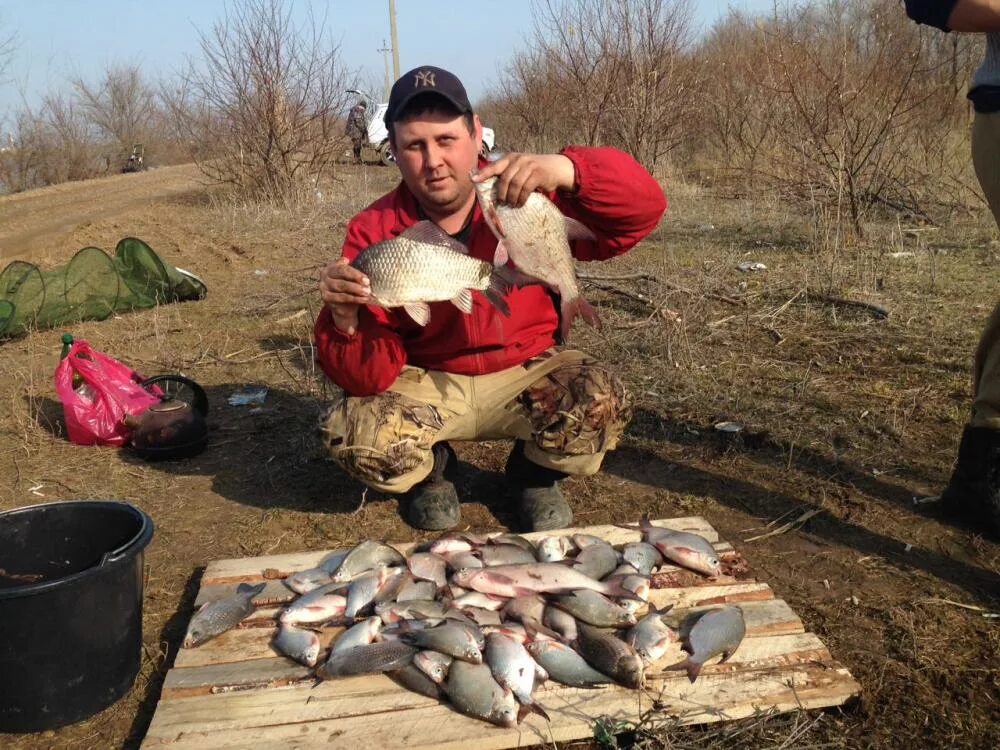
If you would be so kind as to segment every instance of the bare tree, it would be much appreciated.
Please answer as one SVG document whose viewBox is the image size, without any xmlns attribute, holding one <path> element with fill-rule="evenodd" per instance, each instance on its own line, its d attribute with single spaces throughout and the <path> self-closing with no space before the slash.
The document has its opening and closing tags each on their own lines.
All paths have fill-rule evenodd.
<svg viewBox="0 0 1000 750">
<path fill-rule="evenodd" d="M 87 118 L 71 97 L 51 92 L 44 97 L 42 104 L 36 112 L 26 105 L 15 113 L 11 126 L 15 146 L 0 153 L 0 180 L 8 190 L 15 192 L 68 181 L 93 177 L 102 171 L 98 148 L 92 128 Z"/>
<path fill-rule="evenodd" d="M 203 65 L 189 70 L 185 83 L 187 94 L 184 107 L 174 110 L 192 115 L 185 123 L 192 140 L 209 145 L 197 163 L 208 176 L 243 192 L 286 203 L 298 197 L 301 187 L 328 170 L 343 147 L 342 114 L 347 107 L 346 74 L 340 60 L 339 48 L 325 39 L 325 24 L 311 17 L 302 30 L 293 27 L 287 6 L 277 0 L 245 0 L 208 34 L 201 37 Z"/>
<path fill-rule="evenodd" d="M 103 135 L 114 143 L 121 152 L 127 152 L 133 144 L 147 141 L 151 130 L 152 121 L 156 115 L 156 99 L 152 89 L 145 81 L 138 66 L 114 66 L 108 68 L 99 82 L 95 85 L 78 78 L 72 81 L 72 85 L 78 96 L 81 108 Z"/>
<path fill-rule="evenodd" d="M 763 60 L 762 43 L 752 17 L 732 9 L 724 18 L 716 23 L 702 41 L 696 52 L 705 85 L 691 98 L 699 104 L 699 111 L 695 117 L 701 128 L 695 151 L 706 159 L 709 167 L 725 180 L 737 175 L 742 178 L 747 189 L 753 189 L 756 179 L 758 161 L 771 138 L 775 112 L 772 100 L 765 95 L 760 80 L 760 66 Z"/>
<path fill-rule="evenodd" d="M 526 49 L 516 51 L 487 102 L 490 113 L 504 133 L 512 133 L 538 148 L 548 149 L 574 142 L 587 145 L 610 144 L 626 149 L 650 169 L 683 140 L 688 121 L 695 109 L 692 94 L 699 71 L 691 56 L 691 6 L 689 0 L 534 0 L 535 29 Z M 512 141 L 504 134 L 504 143 Z"/>
<path fill-rule="evenodd" d="M 43 127 L 43 146 L 46 156 L 40 160 L 40 167 L 45 184 L 54 184 L 65 181 L 84 179 L 95 176 L 100 170 L 96 135 L 87 115 L 71 97 L 56 93 L 47 95 L 43 101 L 40 116 Z"/>
<path fill-rule="evenodd" d="M 610 4 L 610 22 L 607 28 L 617 41 L 616 51 L 619 57 L 616 76 L 610 88 L 607 116 L 607 129 L 612 141 L 631 153 L 651 171 L 663 157 L 677 147 L 687 135 L 696 107 L 699 71 L 690 54 L 692 35 L 691 6 L 688 0 L 616 0 Z"/>
<path fill-rule="evenodd" d="M 955 104 L 959 89 L 955 80 L 967 77 L 975 53 L 968 45 L 948 46 L 927 43 L 921 30 L 906 18 L 895 0 L 816 0 L 799 4 L 776 4 L 770 18 L 752 18 L 733 12 L 716 26 L 697 50 L 709 84 L 703 88 L 701 120 L 706 124 L 701 157 L 722 172 L 739 172 L 748 187 L 767 187 L 789 199 L 819 202 L 859 237 L 868 213 L 885 209 L 926 218 L 930 203 L 942 204 L 945 193 L 960 201 L 969 196 L 967 159 L 953 159 L 957 142 L 965 139 L 967 108 Z"/>
<path fill-rule="evenodd" d="M 0 36 L 0 83 L 4 82 L 2 78 L 8 66 L 16 48 L 16 35 L 12 33 L 6 37 Z"/>
</svg>

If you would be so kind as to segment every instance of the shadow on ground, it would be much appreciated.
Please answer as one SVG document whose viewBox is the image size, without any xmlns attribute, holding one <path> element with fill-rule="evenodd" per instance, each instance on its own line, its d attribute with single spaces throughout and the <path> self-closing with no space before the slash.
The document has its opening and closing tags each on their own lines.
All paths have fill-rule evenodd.
<svg viewBox="0 0 1000 750">
<path fill-rule="evenodd" d="M 820 506 L 808 497 L 798 497 L 780 492 L 753 482 L 665 459 L 654 450 L 627 444 L 607 456 L 603 468 L 603 472 L 679 494 L 689 494 L 711 499 L 723 506 L 756 516 L 776 518 L 787 514 L 791 518 Z M 903 571 L 916 569 L 963 589 L 983 603 L 995 601 L 1000 590 L 1000 580 L 991 572 L 940 553 L 913 545 L 908 550 L 905 542 L 828 513 L 823 513 L 810 520 L 804 529 L 814 537 L 868 555 L 879 556 Z M 905 488 L 878 480 L 857 467 L 837 462 L 812 451 L 801 451 L 795 467 L 825 481 L 842 482 L 876 500 L 900 507 L 916 516 L 924 516 L 965 528 L 964 524 L 952 519 L 941 519 L 937 513 L 915 509 Z M 698 438 L 702 449 L 708 444 L 718 450 L 740 450 L 751 455 L 751 460 L 770 461 L 788 450 L 768 438 L 763 438 L 756 447 L 742 443 L 738 446 L 728 438 L 703 433 L 705 438 Z M 689 432 L 681 426 L 664 422 L 661 434 Z"/>
<path fill-rule="evenodd" d="M 176 653 L 176 649 L 172 654 L 167 654 L 147 672 L 144 668 L 138 678 L 147 680 L 144 686 L 132 688 L 144 691 L 123 747 L 127 750 L 139 748 L 148 729 L 160 698 L 166 674 L 173 664 Z M 187 580 L 176 608 L 161 629 L 155 643 L 168 644 L 167 648 L 177 648 L 182 641 L 195 602 L 204 568 L 196 568 Z"/>
</svg>

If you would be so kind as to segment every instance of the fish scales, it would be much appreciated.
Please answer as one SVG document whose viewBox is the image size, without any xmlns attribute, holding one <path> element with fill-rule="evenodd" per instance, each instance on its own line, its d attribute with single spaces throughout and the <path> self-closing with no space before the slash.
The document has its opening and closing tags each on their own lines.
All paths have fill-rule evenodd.
<svg viewBox="0 0 1000 750">
<path fill-rule="evenodd" d="M 372 303 L 385 308 L 403 307 L 418 324 L 426 325 L 430 317 L 428 302 L 451 301 L 465 313 L 471 313 L 473 304 L 471 290 L 482 291 L 490 303 L 505 315 L 511 314 L 503 296 L 509 289 L 507 271 L 468 255 L 465 246 L 447 235 L 432 222 L 423 221 L 409 228 L 398 236 L 375 244 L 360 252 L 351 264 L 368 278 Z"/>
</svg>

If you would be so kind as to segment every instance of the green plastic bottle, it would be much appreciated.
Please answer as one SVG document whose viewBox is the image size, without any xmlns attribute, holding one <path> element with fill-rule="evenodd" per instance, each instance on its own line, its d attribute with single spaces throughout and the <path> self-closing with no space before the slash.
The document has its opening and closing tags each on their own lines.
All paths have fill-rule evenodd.
<svg viewBox="0 0 1000 750">
<path fill-rule="evenodd" d="M 74 337 L 69 333 L 63 333 L 61 339 L 63 345 L 60 357 L 60 359 L 65 359 L 68 355 L 70 351 L 71 346 L 74 341 Z"/>
</svg>

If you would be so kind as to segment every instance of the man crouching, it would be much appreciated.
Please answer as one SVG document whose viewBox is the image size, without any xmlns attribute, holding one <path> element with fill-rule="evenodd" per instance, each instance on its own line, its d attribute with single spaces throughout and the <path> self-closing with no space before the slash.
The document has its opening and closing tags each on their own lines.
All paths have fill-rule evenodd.
<svg viewBox="0 0 1000 750">
<path fill-rule="evenodd" d="M 630 416 L 630 399 L 617 375 L 582 352 L 558 349 L 559 301 L 541 284 L 513 287 L 503 297 L 511 313 L 507 316 L 480 294 L 468 315 L 448 302 L 431 303 L 428 325 L 420 326 L 403 309 L 372 306 L 371 281 L 349 263 L 367 247 L 396 236 L 421 221 L 429 221 L 466 247 L 471 257 L 492 263 L 498 243 L 478 205 L 471 172 L 478 167 L 478 180 L 498 177 L 497 200 L 520 207 L 534 190 L 546 193 L 563 213 L 585 224 L 598 239 L 571 243 L 576 260 L 604 260 L 628 251 L 653 230 L 667 206 L 659 184 L 631 157 L 616 149 L 569 146 L 557 154 L 510 154 L 490 164 L 480 158 L 482 127 L 458 78 L 441 69 L 425 65 L 403 75 L 392 88 L 385 120 L 402 183 L 350 220 L 341 256 L 321 273 L 320 290 L 325 306 L 315 323 L 316 354 L 324 372 L 346 392 L 326 417 L 323 432 L 332 458 L 352 476 L 382 492 L 411 494 L 404 516 L 420 529 L 441 530 L 458 525 L 461 505 L 449 471 L 457 459 L 448 441 L 515 439 L 504 473 L 518 495 L 518 513 L 525 530 L 550 530 L 570 525 L 573 514 L 558 485 L 562 477 L 597 473 L 606 451 L 614 448 Z"/>
</svg>

